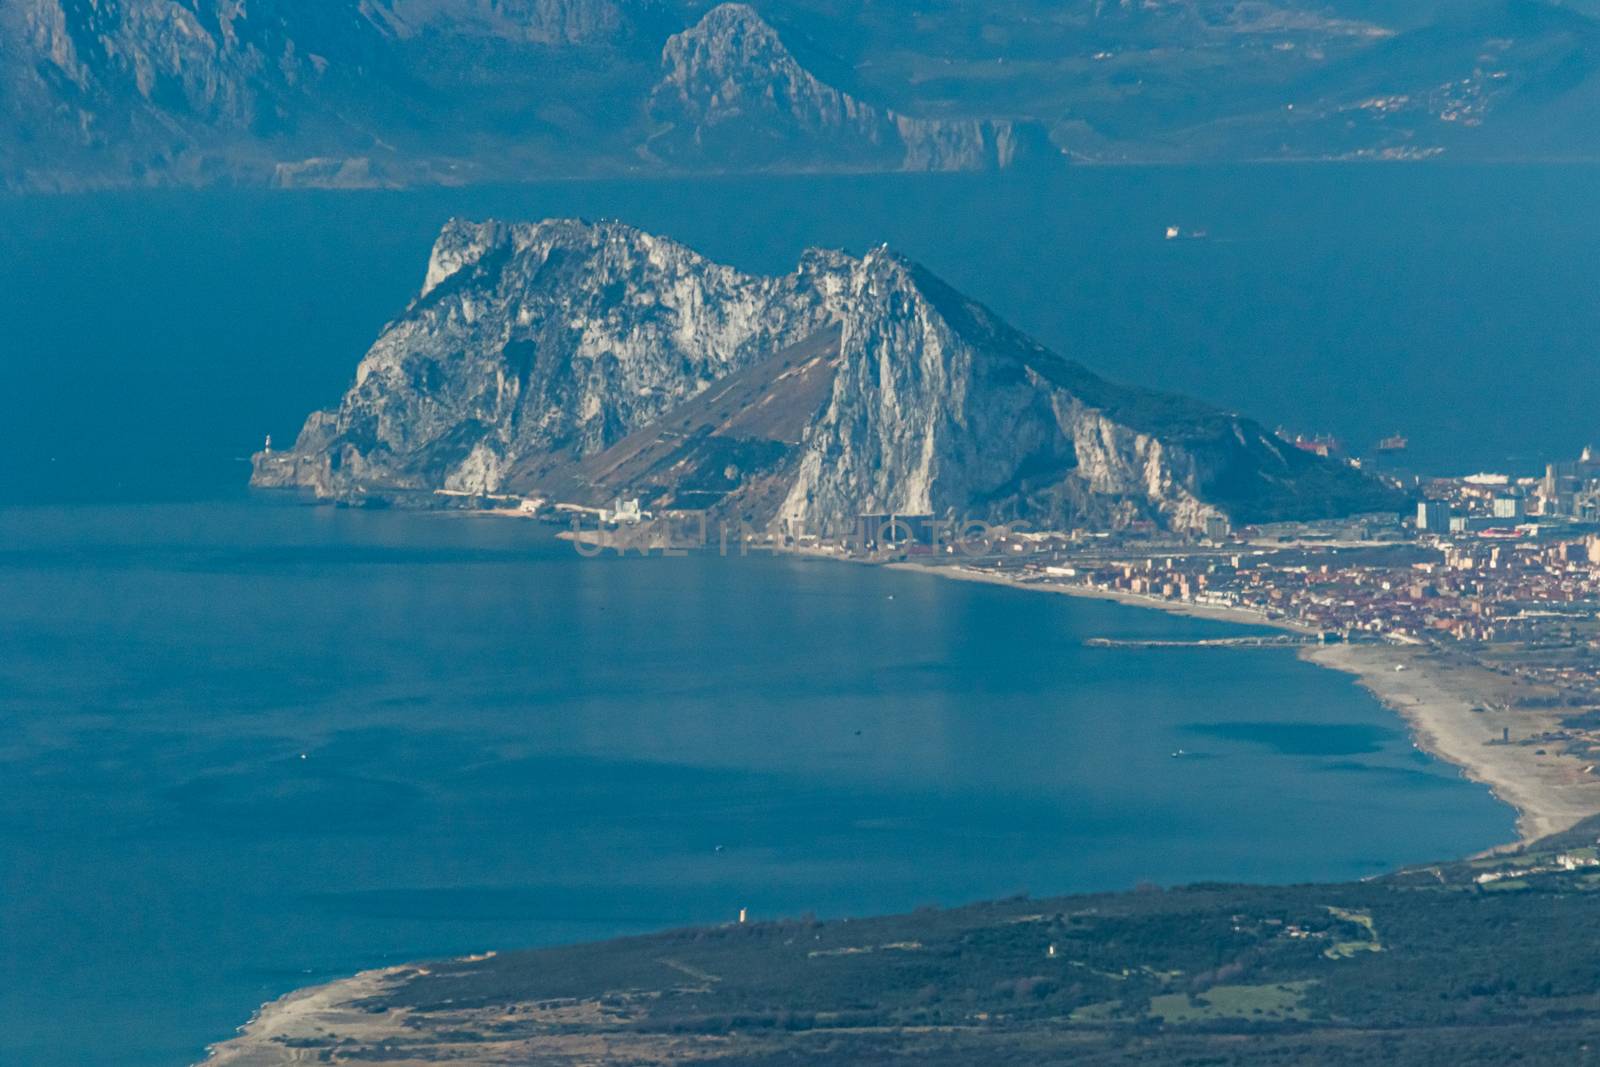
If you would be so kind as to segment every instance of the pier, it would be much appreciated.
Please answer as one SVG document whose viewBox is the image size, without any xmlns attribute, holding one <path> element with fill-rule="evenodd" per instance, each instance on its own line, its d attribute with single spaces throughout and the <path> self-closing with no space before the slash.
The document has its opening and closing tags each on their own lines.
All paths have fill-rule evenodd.
<svg viewBox="0 0 1600 1067">
<path fill-rule="evenodd" d="M 1091 637 L 1084 642 L 1087 647 L 1102 648 L 1134 648 L 1155 649 L 1178 648 L 1243 648 L 1299 646 L 1322 643 L 1319 636 L 1311 634 L 1282 633 L 1278 634 L 1183 640 L 1161 639 L 1123 639 L 1104 637 Z"/>
</svg>

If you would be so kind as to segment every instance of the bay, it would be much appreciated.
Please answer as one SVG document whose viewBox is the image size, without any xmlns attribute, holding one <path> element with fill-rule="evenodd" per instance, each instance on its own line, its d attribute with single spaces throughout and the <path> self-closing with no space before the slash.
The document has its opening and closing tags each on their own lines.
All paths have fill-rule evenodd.
<svg viewBox="0 0 1600 1067">
<path fill-rule="evenodd" d="M 0 508 L 0 969 L 0 1062 L 38 1064 L 172 1065 L 192 1062 L 267 999 L 320 980 L 411 959 L 602 937 L 735 918 L 887 912 L 994 897 L 1199 881 L 1346 879 L 1482 848 L 1513 836 L 1511 810 L 1412 746 L 1398 720 L 1343 675 L 1316 669 L 1281 649 L 1087 649 L 1088 636 L 1171 639 L 1238 632 L 1224 623 L 873 568 L 790 558 L 584 558 L 525 520 L 313 508 L 247 497 L 200 502 Z"/>
</svg>

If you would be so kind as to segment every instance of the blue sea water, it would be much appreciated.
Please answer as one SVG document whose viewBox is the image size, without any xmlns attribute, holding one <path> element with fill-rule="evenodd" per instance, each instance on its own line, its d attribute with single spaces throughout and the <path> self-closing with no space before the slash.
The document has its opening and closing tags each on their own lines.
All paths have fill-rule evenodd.
<svg viewBox="0 0 1600 1067">
<path fill-rule="evenodd" d="M 0 508 L 0 974 L 0 1063 L 187 1064 L 269 998 L 328 977 L 418 957 L 609 936 L 737 915 L 861 914 L 1006 895 L 1129 887 L 1141 881 L 1345 879 L 1484 847 L 1511 836 L 1511 813 L 1450 768 L 1416 752 L 1396 719 L 1343 675 L 1308 666 L 1283 650 L 1085 648 L 1087 636 L 1165 638 L 1226 633 L 1231 627 L 1131 608 L 842 564 L 784 558 L 583 559 L 534 523 L 483 517 L 352 511 L 235 498 L 202 503 Z"/>
<path fill-rule="evenodd" d="M 1511 811 L 1412 747 L 1399 722 L 1344 676 L 1308 667 L 1283 650 L 1086 649 L 1086 636 L 1175 637 L 1232 632 L 1225 625 L 916 575 L 790 559 L 582 559 L 534 525 L 508 520 L 310 508 L 243 493 L 244 455 L 339 396 L 364 346 L 417 288 L 431 235 L 448 215 L 625 217 L 751 270 L 787 270 L 803 246 L 894 243 L 1050 344 L 1116 376 L 1183 389 L 1262 417 L 1362 440 L 1405 429 L 1419 461 L 1442 467 L 1518 465 L 1582 445 L 1600 408 L 1600 378 L 1587 373 L 1600 320 L 1590 252 L 1600 234 L 1591 169 L 1289 168 L 1098 171 L 1047 178 L 833 178 L 554 185 L 398 194 L 141 193 L 0 203 L 0 784 L 0 1063 L 160 1065 L 190 1063 L 267 999 L 309 982 L 416 957 L 604 936 L 751 914 L 843 914 L 1157 882 L 1349 878 L 1509 839 Z M 1168 223 L 1209 229 L 1208 241 L 1164 242 Z"/>
</svg>

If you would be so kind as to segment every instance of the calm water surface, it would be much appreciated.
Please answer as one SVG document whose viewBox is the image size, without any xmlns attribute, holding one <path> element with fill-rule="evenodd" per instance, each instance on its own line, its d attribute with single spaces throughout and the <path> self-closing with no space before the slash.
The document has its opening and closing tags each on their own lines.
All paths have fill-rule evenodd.
<svg viewBox="0 0 1600 1067">
<path fill-rule="evenodd" d="M 1507 839 L 1512 813 L 1411 746 L 1395 719 L 1343 676 L 1307 666 L 1281 650 L 1148 651 L 1083 648 L 1086 636 L 1210 636 L 1229 627 L 1134 609 L 826 562 L 762 559 L 583 559 L 529 523 L 488 518 L 360 512 L 237 500 L 197 504 L 0 509 L 0 972 L 0 1063 L 129 1065 L 186 1064 L 268 998 L 319 979 L 414 957 L 596 937 L 733 917 L 876 912 L 986 897 L 1188 881 L 1350 878 Z"/>
<path fill-rule="evenodd" d="M 1396 720 L 1344 676 L 1307 667 L 1282 650 L 1086 650 L 1086 636 L 1171 637 L 1230 632 L 1222 625 L 920 576 L 783 559 L 584 560 L 521 522 L 312 509 L 241 497 L 244 455 L 337 398 L 378 329 L 417 291 L 431 238 L 449 215 L 624 217 L 749 270 L 788 271 L 804 247 L 896 245 L 1049 344 L 1116 377 L 1180 389 L 1297 429 L 1338 431 L 1358 446 L 1399 428 L 1428 469 L 1537 465 L 1598 435 L 1600 299 L 1592 264 L 1600 233 L 1594 168 L 1281 167 L 1070 171 L 1056 176 L 827 178 L 571 184 L 393 194 L 145 193 L 0 201 L 0 970 L 0 1064 L 137 1066 L 186 1064 L 268 998 L 309 982 L 419 956 L 589 938 L 752 914 L 861 913 L 997 896 L 1212 879 L 1343 879 L 1507 840 L 1512 813 L 1411 746 Z M 1207 241 L 1164 242 L 1167 224 L 1210 230 Z"/>
</svg>

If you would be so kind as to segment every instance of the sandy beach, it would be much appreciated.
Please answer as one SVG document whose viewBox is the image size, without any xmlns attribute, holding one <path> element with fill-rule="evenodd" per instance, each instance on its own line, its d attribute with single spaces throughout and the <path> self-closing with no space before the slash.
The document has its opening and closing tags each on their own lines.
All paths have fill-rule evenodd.
<svg viewBox="0 0 1600 1067">
<path fill-rule="evenodd" d="M 1315 665 L 1355 675 L 1359 683 L 1405 720 L 1418 747 L 1460 768 L 1467 777 L 1490 788 L 1497 798 L 1517 810 L 1519 843 L 1525 843 L 1567 829 L 1588 816 L 1600 814 L 1600 781 L 1579 758 L 1561 753 L 1556 742 L 1547 747 L 1527 739 L 1557 729 L 1564 710 L 1513 706 L 1518 695 L 1527 695 L 1527 687 L 1458 658 L 1425 647 L 1382 644 L 1333 644 L 1302 647 L 1300 657 Z M 1194 617 L 1307 633 L 1306 627 L 1251 611 L 1060 583 L 1030 582 L 960 567 L 893 562 L 889 567 L 1026 590 L 1098 599 Z M 1501 742 L 1508 730 L 1511 744 Z"/>
<path fill-rule="evenodd" d="M 1447 651 L 1424 646 L 1307 643 L 1297 653 L 1316 666 L 1347 673 L 1405 721 L 1417 746 L 1455 765 L 1517 811 L 1518 845 L 1559 832 L 1600 811 L 1600 782 L 1579 760 L 1530 739 L 1557 727 L 1565 709 L 1519 706 L 1518 698 L 1542 695 L 1533 686 L 1489 671 Z M 432 1040 L 431 1052 L 407 1063 L 453 1058 L 499 1063 L 527 1062 L 534 1050 L 525 1037 L 486 1041 L 477 1036 L 512 1018 L 503 1007 L 462 1009 L 415 1026 L 407 1008 L 373 1011 L 370 1003 L 423 969 L 410 965 L 365 972 L 348 979 L 298 991 L 263 1006 L 235 1037 L 212 1046 L 203 1067 L 281 1067 L 310 1060 L 305 1051 L 334 1035 L 379 1046 Z M 554 1029 L 538 1038 L 541 1053 L 555 1049 L 585 1061 L 619 1057 L 634 1062 L 663 1062 L 697 1051 L 702 1038 L 687 1034 L 660 1045 L 622 1033 L 589 1034 L 573 1024 L 589 1024 L 605 1015 L 596 1001 L 519 1004 L 518 1026 L 537 1015 Z M 902 562 L 885 564 L 893 569 L 1033 591 L 1102 600 L 1199 618 L 1306 633 L 1308 628 L 1246 610 L 1049 582 L 1027 581 L 963 567 Z"/>
<path fill-rule="evenodd" d="M 1528 688 L 1449 654 L 1422 648 L 1363 644 L 1306 647 L 1300 653 L 1308 662 L 1353 674 L 1366 689 L 1405 718 L 1419 747 L 1460 767 L 1468 777 L 1489 787 L 1499 799 L 1518 810 L 1518 834 L 1525 843 L 1569 828 L 1584 818 L 1600 813 L 1600 782 L 1579 758 L 1561 753 L 1557 742 L 1547 746 L 1528 739 L 1558 728 L 1565 709 L 1515 707 L 1514 699 Z M 1501 741 L 1508 732 L 1511 744 Z"/>
<path fill-rule="evenodd" d="M 1306 646 L 1300 657 L 1316 665 L 1354 675 L 1362 686 L 1404 719 L 1418 747 L 1460 768 L 1467 777 L 1488 787 L 1497 797 L 1517 811 L 1518 844 L 1565 830 L 1587 817 L 1600 814 L 1600 781 L 1580 758 L 1560 753 L 1559 743 L 1540 744 L 1529 739 L 1560 728 L 1561 709 L 1517 706 L 1517 697 L 1534 695 L 1528 686 L 1474 665 L 1464 658 L 1428 647 L 1362 643 Z M 883 564 L 891 569 L 1038 592 L 1101 600 L 1185 616 L 1306 634 L 1311 628 L 1247 609 L 1195 603 L 1060 582 L 1026 580 L 965 566 L 905 561 Z"/>
<path fill-rule="evenodd" d="M 418 966 L 399 966 L 358 973 L 348 978 L 297 990 L 263 1005 L 247 1023 L 239 1028 L 235 1037 L 209 1047 L 205 1064 L 209 1067 L 266 1067 L 302 1061 L 293 1046 L 333 1032 L 357 1039 L 378 1039 L 398 1037 L 401 1029 L 389 1014 L 362 1011 L 360 1001 L 389 992 L 397 982 L 421 972 Z"/>
</svg>

